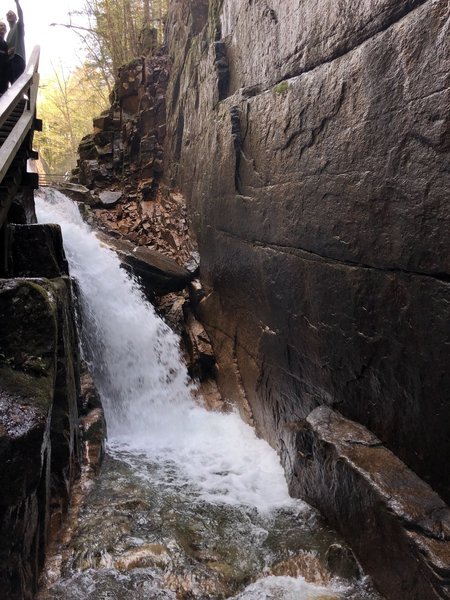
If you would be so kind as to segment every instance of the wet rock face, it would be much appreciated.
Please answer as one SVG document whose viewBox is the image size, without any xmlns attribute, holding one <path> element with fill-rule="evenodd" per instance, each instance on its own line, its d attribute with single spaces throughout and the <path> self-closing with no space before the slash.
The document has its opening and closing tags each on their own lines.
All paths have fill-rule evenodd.
<svg viewBox="0 0 450 600">
<path fill-rule="evenodd" d="M 240 402 L 242 415 L 284 454 L 284 429 L 293 421 L 304 419 L 320 405 L 335 407 L 346 417 L 363 425 L 448 501 L 450 497 L 450 435 L 449 329 L 450 302 L 448 189 L 449 185 L 449 4 L 444 1 L 363 0 L 351 3 L 244 0 L 212 0 L 200 31 L 195 15 L 204 2 L 172 0 L 168 28 L 172 71 L 168 89 L 166 155 L 167 178 L 186 194 L 201 257 L 201 276 L 205 291 L 196 311 L 211 337 L 216 354 L 219 382 L 226 398 Z M 347 492 L 326 505 L 327 485 L 307 497 L 337 523 L 343 503 L 359 502 L 351 471 L 336 469 L 335 476 Z M 362 544 L 357 550 L 365 568 L 380 582 L 393 576 L 380 541 L 370 549 L 380 557 L 379 563 L 368 560 Z M 448 565 L 448 557 L 434 563 L 434 575 L 418 570 L 428 582 Z M 410 586 L 386 592 L 388 598 L 412 598 Z M 342 527 L 346 536 L 358 546 L 356 530 Z M 392 538 L 402 535 L 393 527 Z"/>
<path fill-rule="evenodd" d="M 328 519 L 353 540 L 353 547 L 371 572 L 375 572 L 378 589 L 389 598 L 406 598 L 413 600 L 448 598 L 450 591 L 450 510 L 436 493 L 381 444 L 377 438 L 362 426 L 343 418 L 340 414 L 326 407 L 319 407 L 310 414 L 306 421 L 292 422 L 284 434 L 285 447 L 289 451 L 283 456 L 287 462 L 292 491 L 317 505 Z M 340 554 L 330 547 L 328 558 L 333 565 L 340 562 Z M 386 563 L 396 565 L 395 571 L 386 567 Z"/>
<path fill-rule="evenodd" d="M 73 307 L 70 284 L 68 277 L 54 277 L 50 279 L 0 279 L 0 463 L 0 484 L 2 491 L 0 502 L 0 596 L 9 600 L 27 600 L 34 597 L 39 573 L 43 565 L 44 555 L 50 528 L 58 525 L 56 515 L 61 516 L 67 508 L 70 487 L 79 469 L 78 410 L 79 387 L 78 374 L 78 343 L 73 318 Z M 21 269 L 25 264 L 35 278 L 37 264 L 25 250 L 22 254 L 16 247 L 13 255 L 20 256 Z M 51 228 L 32 226 L 46 239 L 45 235 Z M 29 230 L 21 229 L 27 239 L 31 239 Z M 55 267 L 50 260 L 47 267 Z"/>
<path fill-rule="evenodd" d="M 99 232 L 97 235 L 105 244 L 116 252 L 122 262 L 122 266 L 138 278 L 149 297 L 156 295 L 160 296 L 168 293 L 183 290 L 191 280 L 193 276 L 188 270 L 180 266 L 173 260 L 164 255 L 143 246 L 137 247 L 129 241 L 117 239 Z"/>
<path fill-rule="evenodd" d="M 200 248 L 202 278 L 209 294 L 201 303 L 201 315 L 213 340 L 228 394 L 247 403 L 259 430 L 276 446 L 284 423 L 293 417 L 304 418 L 319 404 L 336 405 L 343 414 L 363 424 L 447 499 L 450 499 L 450 477 L 446 457 L 450 455 L 448 354 L 449 282 L 449 212 L 445 209 L 450 181 L 448 169 L 448 74 L 449 46 L 446 30 L 450 12 L 448 2 L 375 0 L 352 3 L 318 2 L 210 2 L 209 16 L 200 33 L 194 33 L 194 19 L 187 6 L 198 7 L 194 0 L 186 3 L 173 2 L 169 46 L 173 67 L 168 89 L 167 160 L 168 176 L 186 193 Z M 224 68 L 228 67 L 228 83 L 225 91 Z"/>
</svg>

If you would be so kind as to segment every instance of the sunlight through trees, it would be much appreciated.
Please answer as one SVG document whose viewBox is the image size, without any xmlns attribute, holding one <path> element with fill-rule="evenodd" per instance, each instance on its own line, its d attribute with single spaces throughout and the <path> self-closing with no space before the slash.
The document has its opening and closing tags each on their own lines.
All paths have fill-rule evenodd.
<svg viewBox="0 0 450 600">
<path fill-rule="evenodd" d="M 44 130 L 39 138 L 40 152 L 50 173 L 62 174 L 75 167 L 78 145 L 82 137 L 92 131 L 92 119 L 108 106 L 109 100 L 119 68 L 138 56 L 151 55 L 163 41 L 164 24 L 168 0 L 86 0 L 83 10 L 70 14 L 68 22 L 53 24 L 69 28 L 78 35 L 86 57 L 84 64 L 67 73 L 61 68 L 55 68 L 53 76 L 41 84 L 39 113 L 44 123 Z"/>
</svg>

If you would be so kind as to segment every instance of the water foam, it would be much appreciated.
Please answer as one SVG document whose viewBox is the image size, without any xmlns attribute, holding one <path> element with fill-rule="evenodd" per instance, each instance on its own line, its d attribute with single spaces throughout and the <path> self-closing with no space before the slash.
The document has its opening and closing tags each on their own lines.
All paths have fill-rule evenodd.
<svg viewBox="0 0 450 600">
<path fill-rule="evenodd" d="M 90 365 L 104 405 L 112 447 L 147 453 L 153 459 L 174 462 L 186 480 L 196 485 L 206 500 L 249 505 L 265 511 L 284 506 L 307 507 L 289 497 L 283 472 L 276 453 L 263 441 L 235 414 L 210 413 L 196 405 L 193 400 L 186 370 L 180 358 L 177 338 L 155 313 L 153 307 L 147 303 L 135 281 L 121 267 L 116 254 L 102 245 L 93 232 L 83 221 L 75 204 L 57 190 L 41 191 L 36 201 L 39 222 L 57 222 L 61 226 L 71 274 L 77 281 L 81 292 L 82 316 L 82 334 L 84 353 Z"/>
<path fill-rule="evenodd" d="M 294 578 L 290 577 L 280 577 L 270 576 L 259 580 L 247 587 L 244 591 L 229 600 L 333 600 L 339 597 L 333 593 L 332 589 L 308 583 L 303 577 Z M 338 587 L 335 592 L 338 593 Z"/>
</svg>

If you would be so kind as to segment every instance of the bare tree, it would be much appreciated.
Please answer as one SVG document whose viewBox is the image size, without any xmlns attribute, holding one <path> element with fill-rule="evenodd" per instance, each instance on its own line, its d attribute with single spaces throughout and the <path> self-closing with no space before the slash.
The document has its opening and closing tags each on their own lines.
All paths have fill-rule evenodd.
<svg viewBox="0 0 450 600">
<path fill-rule="evenodd" d="M 85 0 L 84 9 L 71 14 L 70 22 L 65 24 L 53 24 L 68 27 L 77 33 L 87 53 L 88 62 L 98 69 L 111 89 L 119 68 L 134 58 L 152 51 L 155 45 L 155 40 L 161 42 L 163 37 L 163 22 L 167 9 L 168 0 Z M 76 24 L 77 19 L 81 20 L 83 24 Z M 148 39 L 153 40 L 150 45 Z"/>
</svg>

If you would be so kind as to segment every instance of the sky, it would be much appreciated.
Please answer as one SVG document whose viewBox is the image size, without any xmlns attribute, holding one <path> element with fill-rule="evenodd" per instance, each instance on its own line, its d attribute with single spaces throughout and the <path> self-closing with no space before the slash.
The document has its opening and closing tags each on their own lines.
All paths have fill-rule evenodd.
<svg viewBox="0 0 450 600">
<path fill-rule="evenodd" d="M 80 10 L 85 0 L 21 0 L 21 5 L 24 13 L 26 50 L 28 57 L 35 45 L 41 45 L 40 71 L 42 79 L 53 73 L 53 65 L 59 69 L 60 64 L 67 70 L 80 64 L 82 56 L 81 46 L 77 35 L 67 28 L 50 26 L 51 23 L 68 23 L 70 19 L 69 15 L 71 11 Z M 11 10 L 16 11 L 15 0 L 0 0 L 0 20 L 6 21 L 6 11 Z M 74 21 L 81 22 L 80 18 L 74 17 Z"/>
</svg>

